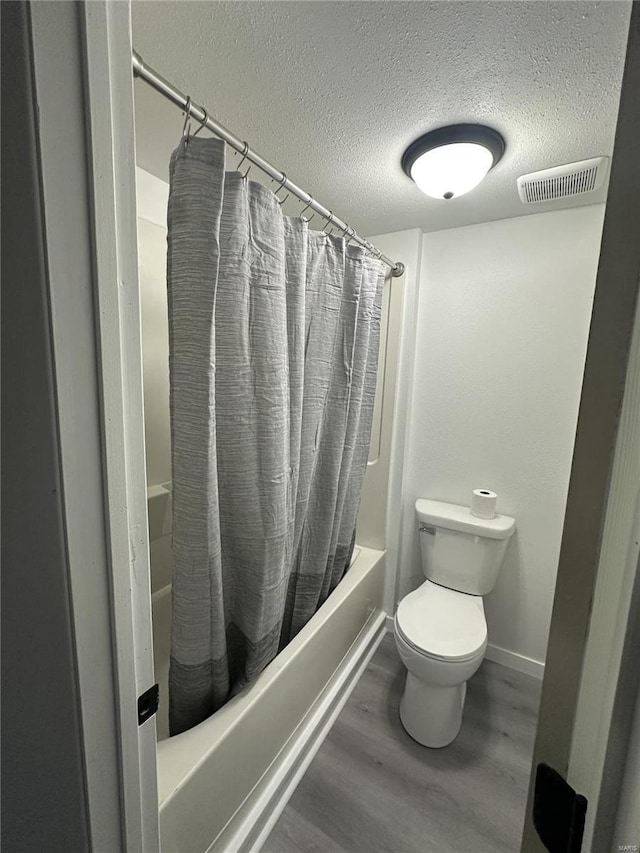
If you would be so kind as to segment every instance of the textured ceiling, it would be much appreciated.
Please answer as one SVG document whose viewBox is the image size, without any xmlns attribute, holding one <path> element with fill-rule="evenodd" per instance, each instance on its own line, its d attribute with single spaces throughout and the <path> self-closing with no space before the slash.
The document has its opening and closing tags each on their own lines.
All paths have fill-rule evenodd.
<svg viewBox="0 0 640 853">
<path fill-rule="evenodd" d="M 366 236 L 418 226 L 429 231 L 575 205 L 577 201 L 525 206 L 517 198 L 516 179 L 520 174 L 612 152 L 630 8 L 626 0 L 599 2 L 489 2 L 425 2 L 311 2 L 304 0 L 289 2 L 163 2 L 133 0 L 133 44 L 145 60 L 303 188 Z M 450 201 L 431 200 L 422 194 L 400 169 L 400 158 L 406 146 L 425 131 L 456 122 L 487 123 L 502 133 L 508 146 L 502 160 L 474 192 Z M 138 165 L 167 180 L 169 156 L 183 130 L 181 113 L 141 81 L 135 83 Z M 604 200 L 604 190 L 587 198 L 589 203 Z M 297 211 L 288 201 L 287 212 Z"/>
</svg>

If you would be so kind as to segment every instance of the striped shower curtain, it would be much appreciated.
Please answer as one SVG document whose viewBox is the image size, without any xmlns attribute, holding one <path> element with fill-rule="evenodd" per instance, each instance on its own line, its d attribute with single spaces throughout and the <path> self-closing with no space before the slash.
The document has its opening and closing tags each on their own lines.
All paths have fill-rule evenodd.
<svg viewBox="0 0 640 853">
<path fill-rule="evenodd" d="M 239 172 L 225 172 L 225 145 L 217 139 L 189 138 L 172 154 L 168 219 L 168 269 L 174 557 L 172 643 L 170 670 L 170 728 L 173 735 L 198 724 L 254 678 L 307 622 L 339 582 L 349 564 L 370 439 L 376 377 L 384 268 L 380 262 L 340 238 L 309 230 L 305 219 L 284 216 L 275 194 L 261 184 L 247 181 Z"/>
</svg>

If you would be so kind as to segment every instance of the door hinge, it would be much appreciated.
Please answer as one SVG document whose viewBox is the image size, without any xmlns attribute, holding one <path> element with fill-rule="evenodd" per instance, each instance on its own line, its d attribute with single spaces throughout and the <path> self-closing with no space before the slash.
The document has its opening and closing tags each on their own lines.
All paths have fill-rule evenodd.
<svg viewBox="0 0 640 853">
<path fill-rule="evenodd" d="M 137 705 L 138 709 L 138 724 L 141 725 L 148 719 L 154 715 L 157 711 L 159 706 L 159 685 L 155 684 L 138 697 Z"/>
<path fill-rule="evenodd" d="M 563 779 L 561 775 L 547 764 L 541 763 L 537 767 L 534 793 L 533 812 L 533 823 L 540 839 L 550 853 L 580 853 L 582 846 L 587 800 L 583 795 L 579 794 Z"/>
</svg>

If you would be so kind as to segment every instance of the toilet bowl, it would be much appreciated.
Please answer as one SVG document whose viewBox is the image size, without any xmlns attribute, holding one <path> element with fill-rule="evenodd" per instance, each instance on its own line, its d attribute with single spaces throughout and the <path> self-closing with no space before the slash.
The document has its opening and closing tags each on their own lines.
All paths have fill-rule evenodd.
<svg viewBox="0 0 640 853">
<path fill-rule="evenodd" d="M 413 739 L 425 746 L 436 748 L 446 746 L 454 740 L 461 727 L 467 680 L 477 671 L 485 654 L 487 642 L 487 631 L 482 598 L 447 589 L 427 580 L 416 590 L 404 598 L 398 608 L 394 621 L 394 637 L 399 654 L 408 672 L 404 691 L 400 706 L 400 718 L 405 729 Z"/>
<path fill-rule="evenodd" d="M 427 747 L 443 747 L 452 742 L 461 728 L 467 681 L 479 668 L 487 648 L 487 629 L 482 596 L 493 589 L 511 536 L 515 529 L 515 519 L 499 514 L 491 519 L 481 519 L 472 515 L 468 507 L 437 501 L 418 499 L 416 509 L 425 582 L 401 600 L 394 617 L 394 637 L 399 654 L 407 670 L 405 688 L 400 704 L 400 717 L 405 730 L 413 739 Z"/>
</svg>

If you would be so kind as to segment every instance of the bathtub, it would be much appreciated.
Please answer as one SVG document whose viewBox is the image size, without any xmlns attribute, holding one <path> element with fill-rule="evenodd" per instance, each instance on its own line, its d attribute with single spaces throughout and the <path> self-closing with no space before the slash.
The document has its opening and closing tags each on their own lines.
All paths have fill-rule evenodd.
<svg viewBox="0 0 640 853">
<path fill-rule="evenodd" d="M 259 677 L 212 716 L 194 728 L 172 738 L 168 738 L 167 693 L 171 599 L 170 574 L 170 539 L 167 520 L 170 516 L 170 495 L 164 487 L 154 487 L 149 496 L 155 674 L 160 687 L 160 705 L 156 721 L 158 737 L 158 780 L 162 853 L 227 853 L 258 850 L 384 634 L 386 615 L 383 611 L 385 552 L 357 546 L 349 569 L 340 585 L 290 644 L 265 668 Z"/>
</svg>

